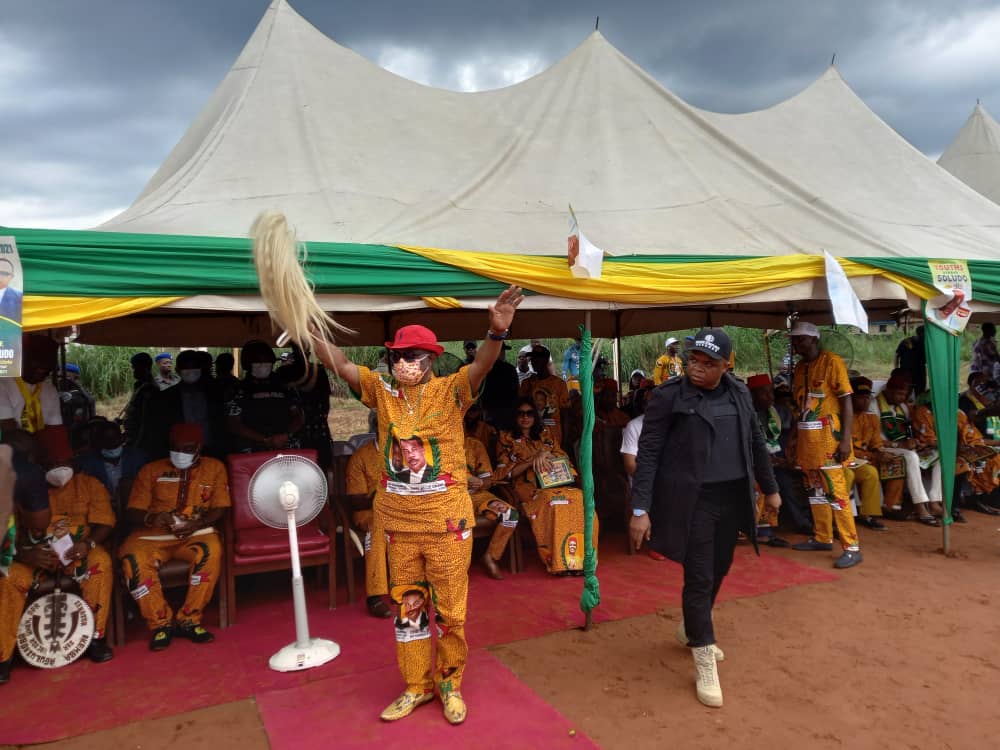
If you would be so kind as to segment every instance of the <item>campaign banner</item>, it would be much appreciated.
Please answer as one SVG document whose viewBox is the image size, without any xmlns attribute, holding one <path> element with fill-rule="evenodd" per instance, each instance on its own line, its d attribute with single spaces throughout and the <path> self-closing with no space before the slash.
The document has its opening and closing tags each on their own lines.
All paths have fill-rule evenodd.
<svg viewBox="0 0 1000 750">
<path fill-rule="evenodd" d="M 21 346 L 22 324 L 23 283 L 22 269 L 15 238 L 11 236 L 0 236 L 0 377 L 19 377 L 21 373 Z"/>
<path fill-rule="evenodd" d="M 926 317 L 928 321 L 955 335 L 960 335 L 965 329 L 971 314 L 969 303 L 972 299 L 972 283 L 966 260 L 928 260 L 932 285 L 942 293 L 926 302 Z"/>
</svg>

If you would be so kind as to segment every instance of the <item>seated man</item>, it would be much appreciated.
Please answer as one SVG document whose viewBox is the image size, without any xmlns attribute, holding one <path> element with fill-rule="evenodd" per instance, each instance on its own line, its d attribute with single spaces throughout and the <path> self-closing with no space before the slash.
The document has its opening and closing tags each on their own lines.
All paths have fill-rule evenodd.
<svg viewBox="0 0 1000 750">
<path fill-rule="evenodd" d="M 493 469 L 485 447 L 480 441 L 467 436 L 464 444 L 468 474 L 467 484 L 476 514 L 483 515 L 497 522 L 488 547 L 481 560 L 489 576 L 497 581 L 503 579 L 497 563 L 501 558 L 518 523 L 518 512 L 508 504 L 489 492 L 489 488 L 495 482 L 492 478 Z"/>
<path fill-rule="evenodd" d="M 383 472 L 383 458 L 377 447 L 377 441 L 372 440 L 359 447 L 349 458 L 346 478 L 348 499 L 352 513 L 352 522 L 365 533 L 364 545 L 366 592 L 366 606 L 369 614 L 378 618 L 388 618 L 393 614 L 383 598 L 388 594 L 387 571 L 387 554 L 385 532 L 376 521 L 374 503 Z"/>
<path fill-rule="evenodd" d="M 787 441 L 795 432 L 791 429 L 792 419 L 787 403 L 777 403 L 776 392 L 768 374 L 758 374 L 749 378 L 747 382 L 758 421 L 764 435 L 776 480 L 782 500 L 782 512 L 797 532 L 810 535 L 814 532 L 807 498 L 804 494 L 802 473 L 795 468 L 795 462 L 788 459 Z M 786 546 L 780 538 L 774 546 Z M 763 512 L 762 501 L 760 505 Z"/>
<path fill-rule="evenodd" d="M 956 477 L 966 476 L 971 491 L 973 507 L 990 515 L 1000 515 L 1000 511 L 989 502 L 1000 485 L 1000 457 L 994 449 L 1000 441 L 986 439 L 960 409 L 957 415 L 958 440 L 955 473 Z M 923 447 L 938 449 L 938 439 L 930 395 L 928 391 L 919 397 L 913 413 L 914 427 L 917 439 Z M 966 521 L 959 508 L 960 494 L 958 490 L 960 483 L 956 482 L 956 492 L 953 498 L 953 519 L 959 522 Z"/>
<path fill-rule="evenodd" d="M 28 594 L 39 579 L 64 573 L 78 583 L 81 595 L 94 614 L 95 630 L 86 654 L 92 661 L 102 663 L 114 657 L 105 636 L 113 589 L 111 559 L 102 544 L 109 537 L 115 522 L 108 494 L 98 480 L 81 474 L 75 474 L 70 466 L 72 455 L 67 430 L 62 426 L 53 426 L 39 432 L 36 448 L 45 468 L 44 479 L 47 485 L 48 523 L 44 531 L 30 528 L 36 523 L 29 519 L 24 542 L 18 547 L 6 575 L 0 576 L 0 681 L 8 680 L 17 630 Z M 19 467 L 27 480 L 15 492 L 15 497 L 38 512 L 42 491 L 38 473 L 21 463 Z M 67 535 L 73 540 L 73 544 L 65 553 L 61 561 L 49 544 Z"/>
<path fill-rule="evenodd" d="M 985 372 L 973 372 L 967 377 L 968 389 L 959 396 L 959 407 L 978 430 L 992 439 L 1000 439 L 1000 401 L 998 401 L 995 385 Z"/>
<path fill-rule="evenodd" d="M 201 456 L 202 434 L 197 424 L 179 423 L 170 429 L 170 458 L 151 462 L 140 470 L 128 500 L 128 519 L 133 530 L 119 550 L 126 584 L 151 632 L 150 650 L 159 651 L 168 647 L 174 634 L 199 643 L 211 642 L 215 637 L 201 625 L 204 608 L 211 599 L 221 571 L 221 542 L 212 525 L 220 520 L 231 503 L 225 467 L 219 460 Z M 184 604 L 176 620 L 162 593 L 158 571 L 163 562 L 177 558 L 190 563 L 189 585 Z"/>
<path fill-rule="evenodd" d="M 601 381 L 595 381 L 595 429 L 601 429 L 605 427 L 623 429 L 630 420 L 627 414 L 619 408 L 617 402 L 618 396 L 616 380 L 605 379 Z"/>
<path fill-rule="evenodd" d="M 93 449 L 77 458 L 77 466 L 82 473 L 98 479 L 109 493 L 116 513 L 123 513 L 127 504 L 133 482 L 146 460 L 141 450 L 135 447 L 123 445 L 123 437 L 120 427 L 116 423 L 105 420 L 96 423 L 93 429 Z"/>
<path fill-rule="evenodd" d="M 894 462 L 883 464 L 882 479 L 904 478 L 919 522 L 931 526 L 939 526 L 935 513 L 940 515 L 942 494 L 941 485 L 940 462 L 935 463 L 931 470 L 931 488 L 929 492 L 925 489 L 921 472 L 921 458 L 917 451 L 920 446 L 913 437 L 910 412 L 907 402 L 912 385 L 903 377 L 897 375 L 890 377 L 884 389 L 877 397 L 877 409 L 885 451 L 895 457 Z"/>
<path fill-rule="evenodd" d="M 878 416 L 870 411 L 871 401 L 872 381 L 864 377 L 851 378 L 854 419 L 852 430 L 852 441 L 855 458 L 860 460 L 858 464 L 845 470 L 849 487 L 856 486 L 860 500 L 860 506 L 858 522 L 874 530 L 883 531 L 888 528 L 882 523 L 883 488 L 880 479 L 880 469 L 885 459 L 882 449 L 883 443 Z M 885 505 L 897 509 L 901 502 L 903 487 L 903 479 L 886 479 L 885 484 Z"/>
<path fill-rule="evenodd" d="M 266 451 L 299 447 L 295 436 L 305 425 L 305 417 L 294 391 L 281 381 L 272 370 L 276 359 L 272 349 L 266 342 L 253 340 L 246 343 L 241 352 L 241 364 L 246 374 L 234 391 L 232 399 L 226 404 L 228 429 L 233 439 L 233 449 L 240 452 Z"/>
</svg>

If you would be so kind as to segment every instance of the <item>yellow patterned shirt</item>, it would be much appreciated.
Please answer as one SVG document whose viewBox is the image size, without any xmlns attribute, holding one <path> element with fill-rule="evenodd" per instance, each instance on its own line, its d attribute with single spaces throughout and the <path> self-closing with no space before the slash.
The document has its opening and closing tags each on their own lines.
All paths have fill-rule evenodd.
<svg viewBox="0 0 1000 750">
<path fill-rule="evenodd" d="M 397 386 L 365 367 L 359 365 L 360 399 L 365 405 L 377 410 L 379 427 L 377 447 L 382 458 L 382 477 L 374 505 L 386 531 L 471 533 L 474 526 L 474 513 L 468 491 L 463 416 L 478 396 L 472 392 L 467 366 L 447 377 L 435 377 L 425 383 L 412 386 Z"/>
</svg>

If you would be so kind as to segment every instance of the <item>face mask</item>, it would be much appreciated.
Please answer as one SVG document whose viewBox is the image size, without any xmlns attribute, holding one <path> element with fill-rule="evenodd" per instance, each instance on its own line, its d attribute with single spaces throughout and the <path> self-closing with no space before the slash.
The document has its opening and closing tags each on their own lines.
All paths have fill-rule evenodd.
<svg viewBox="0 0 1000 750">
<path fill-rule="evenodd" d="M 423 363 L 423 359 L 411 362 L 401 359 L 393 365 L 393 375 L 398 382 L 403 385 L 413 385 L 417 384 L 423 379 L 425 372 Z"/>
<path fill-rule="evenodd" d="M 170 459 L 175 468 L 182 470 L 190 468 L 193 464 L 197 454 L 174 451 L 170 451 Z"/>
<path fill-rule="evenodd" d="M 50 469 L 46 473 L 46 481 L 51 485 L 55 487 L 64 487 L 72 478 L 74 473 L 72 468 L 67 466 L 61 466 Z"/>
<path fill-rule="evenodd" d="M 180 376 L 183 383 L 188 384 L 193 384 L 199 381 L 202 374 L 200 370 L 194 369 L 186 369 L 180 371 Z"/>
<path fill-rule="evenodd" d="M 251 366 L 251 373 L 254 378 L 259 379 L 265 379 L 269 377 L 273 368 L 273 363 L 253 363 Z"/>
<path fill-rule="evenodd" d="M 120 458 L 123 452 L 123 446 L 119 445 L 119 446 L 109 449 L 102 449 L 101 453 L 104 458 L 111 460 L 116 460 Z"/>
</svg>

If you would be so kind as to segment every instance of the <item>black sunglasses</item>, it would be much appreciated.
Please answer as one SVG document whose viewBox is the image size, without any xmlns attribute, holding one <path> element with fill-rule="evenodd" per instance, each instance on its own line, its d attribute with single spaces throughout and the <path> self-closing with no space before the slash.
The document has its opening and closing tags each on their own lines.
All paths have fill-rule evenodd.
<svg viewBox="0 0 1000 750">
<path fill-rule="evenodd" d="M 518 410 L 516 413 L 518 417 L 523 416 L 530 416 L 534 417 L 534 411 L 532 410 Z"/>
<path fill-rule="evenodd" d="M 405 350 L 401 351 L 389 351 L 389 358 L 390 362 L 395 363 L 404 360 L 408 362 L 417 362 L 428 356 L 427 352 L 420 350 Z"/>
</svg>

